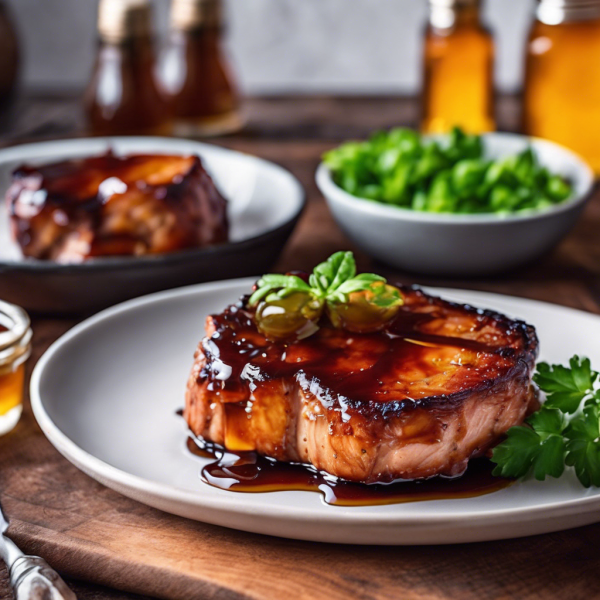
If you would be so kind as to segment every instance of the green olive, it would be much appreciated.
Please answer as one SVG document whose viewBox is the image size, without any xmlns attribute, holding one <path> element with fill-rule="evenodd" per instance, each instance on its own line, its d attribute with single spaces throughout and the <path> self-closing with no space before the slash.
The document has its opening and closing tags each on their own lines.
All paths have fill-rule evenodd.
<svg viewBox="0 0 600 600">
<path fill-rule="evenodd" d="M 403 302 L 397 288 L 383 283 L 373 285 L 374 291 L 369 290 L 356 292 L 349 294 L 347 303 L 327 303 L 327 313 L 331 321 L 336 328 L 342 328 L 351 332 L 366 333 L 380 330 L 396 316 Z"/>
<path fill-rule="evenodd" d="M 313 334 L 318 328 L 317 324 L 322 313 L 323 303 L 310 294 L 303 292 L 297 292 L 285 297 L 267 301 L 262 301 L 258 304 L 255 315 L 255 320 L 258 329 L 266 338 L 277 341 L 286 340 L 292 341 L 305 338 Z"/>
</svg>

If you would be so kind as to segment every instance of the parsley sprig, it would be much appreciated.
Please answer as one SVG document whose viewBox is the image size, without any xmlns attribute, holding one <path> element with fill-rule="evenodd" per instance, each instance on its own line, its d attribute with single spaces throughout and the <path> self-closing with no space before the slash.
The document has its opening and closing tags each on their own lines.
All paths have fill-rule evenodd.
<svg viewBox="0 0 600 600">
<path fill-rule="evenodd" d="M 310 275 L 308 283 L 296 275 L 264 275 L 257 283 L 257 290 L 250 296 L 249 305 L 254 306 L 263 300 L 269 302 L 285 298 L 293 293 L 303 292 L 309 294 L 322 305 L 329 303 L 347 303 L 349 294 L 356 292 L 370 290 L 373 294 L 373 304 L 384 307 L 402 303 L 402 296 L 398 288 L 393 288 L 392 293 L 383 286 L 373 286 L 374 283 L 386 283 L 386 278 L 370 273 L 356 274 L 356 264 L 352 252 L 342 251 L 333 254 L 324 262 L 316 266 Z"/>
<path fill-rule="evenodd" d="M 528 426 L 513 427 L 507 431 L 507 439 L 494 449 L 492 460 L 496 465 L 494 475 L 519 478 L 531 473 L 540 481 L 549 476 L 557 478 L 563 474 L 565 466 L 574 467 L 576 475 L 583 486 L 588 487 L 593 486 L 600 487 L 600 390 L 598 386 L 599 373 L 591 369 L 590 359 L 573 356 L 569 362 L 569 367 L 544 363 L 538 365 L 534 380 L 547 397 L 543 406 L 526 420 Z"/>
</svg>

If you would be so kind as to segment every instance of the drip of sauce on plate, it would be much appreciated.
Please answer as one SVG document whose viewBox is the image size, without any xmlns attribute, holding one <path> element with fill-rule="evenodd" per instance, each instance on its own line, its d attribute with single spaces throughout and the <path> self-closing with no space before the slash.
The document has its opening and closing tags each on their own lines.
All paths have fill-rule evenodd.
<svg viewBox="0 0 600 600">
<path fill-rule="evenodd" d="M 213 459 L 201 469 L 201 478 L 205 483 L 218 488 L 235 492 L 263 493 L 281 491 L 308 491 L 321 493 L 326 504 L 340 506 L 366 506 L 392 504 L 431 500 L 461 499 L 480 496 L 504 489 L 512 484 L 513 480 L 492 476 L 493 464 L 487 459 L 481 458 L 470 461 L 468 469 L 462 476 L 455 478 L 434 477 L 426 480 L 412 481 L 397 481 L 387 484 L 364 484 L 345 481 L 316 470 L 307 465 L 281 462 L 261 456 L 254 452 L 232 452 L 190 435 L 187 441 L 187 449 L 197 457 Z"/>
</svg>

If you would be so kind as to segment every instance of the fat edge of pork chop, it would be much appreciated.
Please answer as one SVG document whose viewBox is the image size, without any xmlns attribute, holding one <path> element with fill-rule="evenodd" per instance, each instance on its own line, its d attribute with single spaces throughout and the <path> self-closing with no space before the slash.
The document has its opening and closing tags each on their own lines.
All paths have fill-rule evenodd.
<svg viewBox="0 0 600 600">
<path fill-rule="evenodd" d="M 348 385 L 325 382 L 301 362 L 292 376 L 264 377 L 250 359 L 245 366 L 246 377 L 232 390 L 207 376 L 209 363 L 220 360 L 209 350 L 218 327 L 215 317 L 207 317 L 207 336 L 197 349 L 187 388 L 184 416 L 193 433 L 234 451 L 255 450 L 260 454 L 284 461 L 305 463 L 329 474 L 349 480 L 369 483 L 440 476 L 461 476 L 471 458 L 485 454 L 514 425 L 520 424 L 537 405 L 537 396 L 530 385 L 538 344 L 534 328 L 500 315 L 446 302 L 405 287 L 406 313 L 432 317 L 420 329 L 429 330 L 429 341 L 454 339 L 454 346 L 437 346 L 427 342 L 415 343 L 407 357 L 399 357 L 401 367 L 385 358 L 391 351 L 376 356 L 370 367 L 361 348 L 346 353 L 356 369 L 347 377 Z M 373 377 L 380 376 L 390 400 L 378 401 L 381 389 L 370 399 L 357 400 L 338 390 L 359 390 L 356 371 L 373 371 Z M 336 366 L 336 378 L 344 380 L 344 358 L 336 358 L 331 348 L 339 346 L 339 336 L 346 342 L 362 337 L 340 331 L 325 333 L 316 343 L 327 347 L 326 355 Z M 302 345 L 291 344 L 286 351 L 288 361 L 294 361 L 294 351 L 309 353 Z M 491 344 L 489 355 L 471 347 L 482 339 Z M 390 380 L 386 382 L 376 369 L 383 361 L 388 368 Z"/>
</svg>

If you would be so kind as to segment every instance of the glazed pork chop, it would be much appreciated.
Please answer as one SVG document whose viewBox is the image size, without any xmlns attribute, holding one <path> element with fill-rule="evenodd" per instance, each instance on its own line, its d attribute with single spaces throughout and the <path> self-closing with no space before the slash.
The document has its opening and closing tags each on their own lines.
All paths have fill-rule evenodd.
<svg viewBox="0 0 600 600">
<path fill-rule="evenodd" d="M 402 288 L 404 303 L 398 315 L 380 332 L 361 334 L 338 329 L 325 322 L 314 336 L 293 343 L 271 342 L 258 332 L 245 298 L 220 314 L 207 317 L 206 336 L 199 345 L 187 388 L 184 416 L 193 434 L 233 451 L 253 450 L 277 460 L 304 463 L 346 480 L 369 483 L 426 478 L 438 475 L 453 477 L 463 474 L 470 459 L 487 453 L 511 426 L 519 424 L 538 404 L 530 381 L 539 345 L 533 327 L 498 314 L 444 301 L 414 288 Z"/>
<path fill-rule="evenodd" d="M 92 257 L 115 255 L 138 255 L 164 253 L 226 241 L 228 230 L 225 199 L 220 194 L 197 156 L 135 155 L 121 157 L 110 153 L 106 155 L 78 160 L 70 160 L 39 167 L 22 166 L 13 173 L 13 182 L 7 193 L 7 201 L 10 208 L 13 235 L 25 256 L 62 262 L 79 262 Z"/>
</svg>

